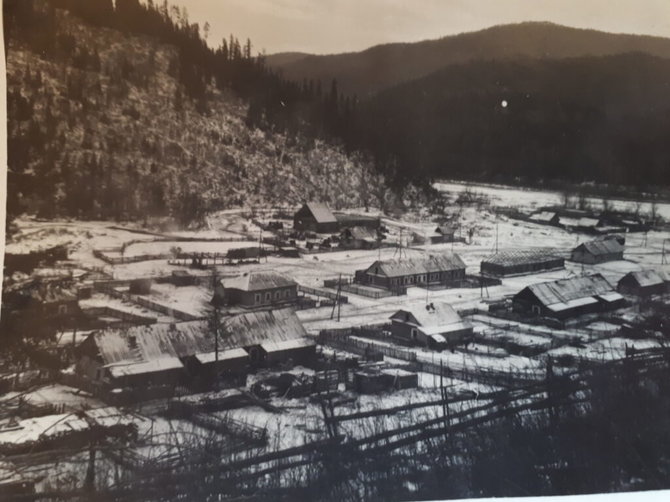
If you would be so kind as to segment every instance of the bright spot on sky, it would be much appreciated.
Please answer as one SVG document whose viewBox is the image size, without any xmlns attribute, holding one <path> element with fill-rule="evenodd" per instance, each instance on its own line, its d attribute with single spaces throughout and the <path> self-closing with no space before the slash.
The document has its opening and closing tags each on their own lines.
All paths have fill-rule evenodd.
<svg viewBox="0 0 670 502">
<path fill-rule="evenodd" d="M 504 99 L 501 103 L 502 107 L 505 108 L 508 106 L 508 102 L 505 100 Z"/>
</svg>

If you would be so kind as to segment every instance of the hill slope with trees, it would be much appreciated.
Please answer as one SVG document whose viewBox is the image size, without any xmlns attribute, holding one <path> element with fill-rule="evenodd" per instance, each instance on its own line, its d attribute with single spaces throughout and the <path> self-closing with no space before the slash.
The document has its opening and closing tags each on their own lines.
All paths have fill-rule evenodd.
<svg viewBox="0 0 670 502">
<path fill-rule="evenodd" d="M 365 162 L 325 138 L 304 136 L 264 121 L 263 131 L 249 122 L 249 100 L 256 87 L 281 90 L 284 85 L 263 69 L 262 60 L 251 56 L 249 48 L 232 37 L 214 52 L 208 48 L 198 26 L 189 24 L 186 12 L 173 8 L 144 6 L 136 0 L 117 0 L 115 11 L 111 1 L 51 0 L 11 0 L 4 5 L 7 41 L 9 216 L 25 212 L 49 216 L 118 219 L 168 215 L 186 224 L 213 210 L 262 204 L 296 203 L 316 197 L 335 206 L 375 204 L 386 197 L 383 179 Z"/>
</svg>

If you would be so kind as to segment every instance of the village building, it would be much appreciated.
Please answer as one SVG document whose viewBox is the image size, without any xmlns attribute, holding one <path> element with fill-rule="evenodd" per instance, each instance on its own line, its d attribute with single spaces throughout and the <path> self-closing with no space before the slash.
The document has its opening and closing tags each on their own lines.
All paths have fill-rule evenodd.
<svg viewBox="0 0 670 502">
<path fill-rule="evenodd" d="M 4 262 L 4 272 L 5 276 L 9 276 L 18 271 L 29 274 L 36 268 L 42 266 L 52 266 L 58 262 L 68 260 L 68 252 L 67 245 L 58 245 L 51 247 L 37 250 L 27 253 L 14 253 L 9 251 L 5 253 Z"/>
<path fill-rule="evenodd" d="M 239 276 L 221 279 L 216 287 L 212 301 L 214 305 L 240 306 L 246 308 L 273 307 L 295 303 L 297 299 L 297 282 L 279 273 L 271 271 L 251 271 Z"/>
<path fill-rule="evenodd" d="M 612 261 L 623 260 L 624 248 L 616 239 L 607 239 L 603 240 L 597 240 L 585 242 L 576 247 L 571 254 L 571 261 L 587 264 L 597 264 Z"/>
<path fill-rule="evenodd" d="M 424 256 L 391 260 L 380 260 L 376 261 L 366 269 L 355 271 L 355 281 L 365 285 L 392 290 L 401 289 L 411 286 L 455 286 L 461 283 L 465 278 L 466 265 L 456 253 L 444 253 L 444 254 Z"/>
<path fill-rule="evenodd" d="M 630 272 L 620 279 L 617 286 L 617 290 L 621 293 L 636 296 L 647 296 L 664 294 L 668 291 L 669 279 L 664 272 L 658 272 L 654 270 L 643 270 L 645 271 Z"/>
<path fill-rule="evenodd" d="M 185 270 L 176 270 L 172 272 L 170 277 L 170 281 L 174 286 L 178 287 L 197 286 L 199 283 L 199 278 L 191 274 Z"/>
<path fill-rule="evenodd" d="M 547 211 L 545 210 L 532 214 L 529 218 L 530 221 L 536 223 L 545 225 L 560 226 L 560 217 L 558 213 L 554 211 Z"/>
<path fill-rule="evenodd" d="M 430 236 L 430 241 L 434 244 L 455 242 L 455 236 L 457 229 L 455 226 L 444 225 L 440 225 L 434 230 L 434 234 Z"/>
<path fill-rule="evenodd" d="M 480 271 L 482 275 L 497 277 L 506 277 L 520 275 L 524 275 L 549 271 L 563 269 L 565 260 L 563 258 L 545 250 L 515 250 L 513 251 L 502 251 L 486 258 L 480 263 Z"/>
<path fill-rule="evenodd" d="M 294 215 L 294 229 L 298 231 L 309 231 L 317 233 L 333 233 L 338 231 L 339 225 L 335 216 L 325 204 L 318 202 L 308 202 L 301 207 Z"/>
<path fill-rule="evenodd" d="M 346 227 L 341 233 L 340 240 L 341 246 L 356 249 L 371 249 L 375 248 L 379 245 L 379 241 L 377 231 L 363 226 Z"/>
<path fill-rule="evenodd" d="M 625 301 L 622 295 L 615 291 L 606 279 L 600 274 L 533 284 L 523 289 L 513 297 L 513 311 L 525 315 L 548 317 L 563 320 L 587 314 L 617 309 L 625 305 Z"/>
<path fill-rule="evenodd" d="M 468 322 L 463 320 L 457 312 L 450 305 L 443 303 L 432 303 L 422 307 L 418 307 L 411 310 L 401 309 L 391 316 L 391 332 L 394 337 L 414 343 L 426 346 L 432 349 L 439 349 L 461 343 L 472 337 L 474 327 Z"/>
<path fill-rule="evenodd" d="M 3 292 L 2 305 L 2 317 L 12 317 L 17 316 L 46 325 L 61 326 L 65 325 L 81 315 L 76 287 L 68 280 L 49 280 L 42 278 L 32 278 L 25 281 L 19 282 L 5 288 Z"/>
<path fill-rule="evenodd" d="M 91 334 L 77 349 L 76 374 L 91 386 L 101 388 L 141 387 L 186 385 L 210 382 L 216 374 L 235 382 L 245 377 L 250 365 L 269 365 L 281 363 L 310 364 L 315 356 L 315 343 L 307 337 L 304 327 L 290 308 L 271 311 L 259 311 L 221 318 L 216 339 L 210 322 L 204 321 L 193 321 L 170 324 L 156 324 L 148 326 L 138 326 L 127 329 L 108 329 Z"/>
</svg>

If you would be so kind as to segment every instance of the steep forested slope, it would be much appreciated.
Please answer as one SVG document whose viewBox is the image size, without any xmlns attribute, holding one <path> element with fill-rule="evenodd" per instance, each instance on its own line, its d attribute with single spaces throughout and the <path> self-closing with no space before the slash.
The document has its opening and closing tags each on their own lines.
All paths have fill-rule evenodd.
<svg viewBox="0 0 670 502">
<path fill-rule="evenodd" d="M 367 165 L 323 141 L 273 131 L 270 126 L 264 131 L 246 126 L 248 104 L 231 90 L 205 78 L 205 99 L 192 100 L 179 77 L 183 69 L 177 48 L 151 37 L 122 33 L 114 29 L 90 25 L 68 12 L 38 1 L 33 3 L 52 17 L 48 24 L 55 27 L 48 56 L 9 29 L 7 54 L 9 177 L 9 213 L 34 212 L 47 216 L 62 215 L 86 218 L 136 218 L 151 215 L 170 215 L 185 222 L 199 218 L 204 212 L 229 207 L 259 204 L 295 203 L 316 197 L 336 206 L 371 203 L 374 189 L 383 184 Z M 383 198 L 383 188 L 377 192 Z"/>
</svg>

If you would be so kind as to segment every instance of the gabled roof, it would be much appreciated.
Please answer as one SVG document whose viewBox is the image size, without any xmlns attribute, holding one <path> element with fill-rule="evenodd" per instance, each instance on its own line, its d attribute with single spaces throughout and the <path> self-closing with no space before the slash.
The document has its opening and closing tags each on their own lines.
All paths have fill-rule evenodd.
<svg viewBox="0 0 670 502">
<path fill-rule="evenodd" d="M 619 253 L 623 252 L 624 248 L 616 239 L 608 239 L 604 240 L 596 240 L 585 242 L 576 247 L 574 251 L 583 250 L 593 255 L 603 255 Z"/>
<path fill-rule="evenodd" d="M 109 367 L 158 361 L 166 362 L 187 356 L 212 354 L 215 350 L 214 334 L 211 325 L 206 321 L 191 321 L 172 324 L 155 324 L 147 326 L 137 326 L 126 329 L 110 329 L 99 331 L 91 336 L 104 365 Z M 281 310 L 253 312 L 221 318 L 219 328 L 219 348 L 221 352 L 269 342 L 281 342 L 307 336 L 304 328 L 292 309 L 279 309 Z M 133 366 L 137 369 L 155 370 L 155 365 Z"/>
<path fill-rule="evenodd" d="M 259 291 L 278 288 L 297 286 L 295 281 L 279 273 L 271 271 L 257 271 L 255 272 L 248 272 L 235 277 L 221 279 L 220 284 L 226 289 L 236 289 L 244 291 Z"/>
<path fill-rule="evenodd" d="M 590 276 L 578 277 L 534 284 L 527 287 L 522 292 L 527 290 L 533 293 L 541 303 L 548 307 L 553 305 L 566 304 L 569 306 L 577 306 L 582 300 L 601 295 L 617 294 L 607 280 L 601 274 L 595 274 Z"/>
<path fill-rule="evenodd" d="M 449 305 L 445 303 L 433 303 L 428 306 L 415 308 L 411 310 L 398 310 L 390 319 L 403 323 L 415 326 L 421 331 L 427 335 L 437 335 L 443 333 L 458 331 L 471 328 L 471 324 L 467 321 L 463 321 L 459 314 Z"/>
<path fill-rule="evenodd" d="M 642 271 L 634 272 L 629 272 L 622 280 L 626 279 L 628 277 L 632 278 L 640 287 L 646 287 L 659 285 L 663 284 L 668 280 L 662 274 L 654 270 L 646 270 Z"/>
<path fill-rule="evenodd" d="M 467 268 L 460 256 L 454 253 L 447 253 L 443 254 L 393 260 L 377 261 L 370 266 L 367 271 L 379 269 L 378 275 L 384 275 L 388 277 L 396 277 L 461 269 Z"/>
<path fill-rule="evenodd" d="M 532 221 L 548 222 L 555 218 L 558 214 L 556 212 L 548 211 L 541 211 L 530 216 L 529 219 Z"/>
<path fill-rule="evenodd" d="M 485 258 L 482 263 L 494 264 L 497 265 L 519 265 L 535 263 L 539 263 L 561 259 L 558 256 L 547 250 L 514 250 L 510 251 L 501 251 Z"/>
<path fill-rule="evenodd" d="M 302 324 L 291 308 L 250 312 L 222 319 L 219 332 L 223 345 L 227 348 L 243 347 L 262 344 L 268 342 L 281 342 L 306 337 L 307 334 Z"/>
<path fill-rule="evenodd" d="M 377 241 L 377 235 L 375 231 L 366 227 L 358 226 L 352 226 L 354 227 L 346 228 L 345 233 L 347 230 L 352 239 L 360 240 L 373 241 Z"/>
<path fill-rule="evenodd" d="M 445 225 L 440 225 L 435 229 L 435 233 L 443 235 L 452 235 L 456 232 L 457 228 L 455 226 Z"/>
<path fill-rule="evenodd" d="M 337 220 L 326 204 L 320 202 L 312 201 L 313 202 L 308 202 L 304 205 L 318 223 L 336 223 Z"/>
<path fill-rule="evenodd" d="M 585 217 L 575 218 L 561 216 L 559 222 L 565 226 L 572 227 L 596 227 L 600 221 L 595 218 Z"/>
</svg>

